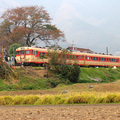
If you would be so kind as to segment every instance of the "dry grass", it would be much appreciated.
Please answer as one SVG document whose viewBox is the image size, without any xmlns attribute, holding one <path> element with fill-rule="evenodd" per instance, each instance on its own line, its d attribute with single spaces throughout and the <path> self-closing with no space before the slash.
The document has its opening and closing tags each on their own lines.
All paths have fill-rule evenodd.
<svg viewBox="0 0 120 120">
<path fill-rule="evenodd" d="M 0 92 L 0 105 L 17 105 L 32 104 L 36 105 L 45 104 L 68 104 L 85 103 L 89 104 L 100 103 L 119 103 L 120 101 L 120 92 L 119 85 L 120 87 L 120 82 L 119 80 L 113 83 L 103 83 L 95 84 L 97 83 L 91 84 L 80 84 L 66 85 L 62 85 L 62 84 L 53 89 L 47 90 L 39 90 L 21 91 L 14 91 L 4 92 Z M 67 93 L 64 93 L 62 94 L 63 91 L 67 91 Z M 94 86 L 91 88 L 89 88 L 90 85 Z"/>
</svg>

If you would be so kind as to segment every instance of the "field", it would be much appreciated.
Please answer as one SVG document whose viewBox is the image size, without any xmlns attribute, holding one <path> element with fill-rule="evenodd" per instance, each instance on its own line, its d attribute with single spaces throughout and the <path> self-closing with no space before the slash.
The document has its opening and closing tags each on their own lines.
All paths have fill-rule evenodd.
<svg viewBox="0 0 120 120">
<path fill-rule="evenodd" d="M 120 118 L 120 90 L 119 88 L 120 84 L 120 80 L 114 80 L 114 82 L 104 83 L 100 82 L 92 83 L 83 83 L 71 84 L 67 85 L 62 83 L 53 88 L 47 88 L 40 90 L 24 90 L 24 89 L 12 91 L 1 91 L 0 94 L 0 105 L 1 103 L 0 110 L 0 120 L 107 120 L 105 119 L 112 120 L 119 120 Z M 33 71 L 34 75 L 32 75 L 30 70 L 26 70 L 27 72 L 23 75 L 26 76 L 31 75 L 30 83 L 32 78 L 35 80 L 38 76 L 36 76 L 36 74 L 40 76 L 38 77 L 44 78 L 44 77 L 41 71 L 46 72 L 42 70 L 37 70 L 38 73 L 35 74 L 36 69 Z M 84 98 L 84 95 L 88 97 L 88 104 L 84 103 L 84 104 L 80 102 L 80 98 L 81 96 Z M 25 101 L 20 104 L 20 105 L 15 101 L 17 97 L 21 98 Z M 28 78 L 29 77 L 25 77 L 24 80 L 22 77 L 23 83 L 21 84 L 25 84 L 28 82 Z M 20 81 L 15 80 L 11 82 L 16 86 Z M 38 95 L 37 99 L 39 100 L 36 104 L 32 104 Z M 96 98 L 102 98 L 102 100 L 97 100 L 102 102 L 98 103 L 96 102 Z M 84 76 L 88 76 L 85 71 L 82 75 L 82 77 L 85 78 Z M 33 101 L 29 101 L 30 96 L 33 96 Z M 96 74 L 91 73 L 91 78 L 95 77 L 95 75 Z M 114 100 L 118 100 L 117 103 L 113 103 Z M 38 98 L 38 97 L 42 98 L 42 101 L 40 100 Z M 4 82 L 10 83 L 10 81 L 6 81 Z M 118 74 L 118 72 L 116 76 L 120 76 Z M 3 97 L 5 97 L 3 101 L 2 100 Z M 113 72 L 117 73 L 116 72 L 111 70 Z M 49 76 L 53 76 L 52 74 Z M 100 78 L 97 74 L 96 75 Z M 26 82 L 25 78 L 27 79 Z M 110 75 L 109 78 L 111 77 Z M 61 98 L 60 100 L 58 99 Z M 14 103 L 16 102 L 17 104 Z M 104 103 L 109 103 L 107 104 Z M 113 80 L 113 76 L 112 79 Z"/>
<path fill-rule="evenodd" d="M 119 120 L 120 118 L 120 104 L 113 103 L 111 104 L 73 104 L 53 105 L 22 105 L 18 106 L 16 105 L 4 106 L 0 106 L 0 120 L 114 120 Z M 48 90 L 36 90 L 20 91 L 16 91 L 0 92 L 0 96 L 9 96 L 7 95 L 13 96 L 13 97 L 17 95 L 22 96 L 35 95 L 44 96 L 51 95 L 49 96 L 62 95 L 67 96 L 72 93 L 76 94 L 81 93 L 88 93 L 92 94 L 92 93 L 104 95 L 103 94 L 119 93 L 120 92 L 119 85 L 120 87 L 120 82 L 118 79 L 116 82 L 110 83 L 89 83 L 85 84 L 85 83 L 69 85 L 59 85 L 55 88 Z M 63 91 L 67 91 L 69 93 L 63 94 L 62 94 Z M 93 88 L 89 88 L 92 84 Z"/>
</svg>

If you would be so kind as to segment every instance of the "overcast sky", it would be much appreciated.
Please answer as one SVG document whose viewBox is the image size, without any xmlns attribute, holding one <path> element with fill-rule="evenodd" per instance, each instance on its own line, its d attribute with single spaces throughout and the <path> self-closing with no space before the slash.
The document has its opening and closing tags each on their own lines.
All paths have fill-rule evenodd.
<svg viewBox="0 0 120 120">
<path fill-rule="evenodd" d="M 2 15 L 4 11 L 10 8 L 14 8 L 20 6 L 29 6 L 33 5 L 44 6 L 46 10 L 50 13 L 51 18 L 53 18 L 52 23 L 56 25 L 60 30 L 64 31 L 67 40 L 67 44 L 64 46 L 68 46 L 73 43 L 73 40 L 76 47 L 87 48 L 97 52 L 105 52 L 107 46 L 109 50 L 109 54 L 110 53 L 116 54 L 115 53 L 120 51 L 120 0 L 0 0 L 0 16 Z"/>
</svg>

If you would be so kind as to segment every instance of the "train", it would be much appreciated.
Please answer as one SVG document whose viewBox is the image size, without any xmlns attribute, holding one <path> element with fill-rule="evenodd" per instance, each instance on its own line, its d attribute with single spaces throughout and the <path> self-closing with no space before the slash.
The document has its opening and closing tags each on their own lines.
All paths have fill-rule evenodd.
<svg viewBox="0 0 120 120">
<path fill-rule="evenodd" d="M 77 61 L 77 65 L 81 66 L 98 67 L 108 67 L 110 66 L 115 67 L 113 66 L 117 67 L 120 67 L 120 56 L 109 55 L 105 54 L 89 53 L 80 52 L 76 51 L 71 51 L 73 52 L 66 54 L 68 55 L 60 55 L 63 59 L 63 56 L 66 60 L 71 62 L 71 64 L 75 62 L 76 61 Z M 46 63 L 46 64 L 50 64 L 49 63 L 50 56 L 48 55 L 49 51 L 53 51 L 53 49 L 44 48 L 36 47 L 20 47 L 16 49 L 16 59 L 17 65 L 42 65 Z M 42 56 L 49 56 L 45 58 L 43 58 L 39 57 Z M 70 57 L 73 56 L 75 57 Z"/>
</svg>

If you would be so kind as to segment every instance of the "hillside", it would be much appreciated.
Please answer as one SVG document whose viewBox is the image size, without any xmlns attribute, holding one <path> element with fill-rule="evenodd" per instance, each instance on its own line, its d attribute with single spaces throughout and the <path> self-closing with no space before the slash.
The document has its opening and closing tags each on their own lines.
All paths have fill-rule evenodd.
<svg viewBox="0 0 120 120">
<path fill-rule="evenodd" d="M 67 78 L 67 80 L 62 78 L 58 75 L 57 75 L 51 71 L 48 72 L 48 79 L 46 76 L 46 70 L 44 68 L 40 67 L 26 67 L 22 68 L 20 67 L 16 67 L 15 72 L 17 77 L 16 78 L 6 79 L 0 79 L 0 91 L 8 91 L 25 90 L 44 90 L 54 88 L 62 84 L 63 85 L 69 85 L 69 86 L 74 83 L 71 83 Z M 120 79 L 120 68 L 115 69 L 109 68 L 81 68 L 81 70 L 78 82 L 81 83 L 110 83 L 115 81 L 119 79 Z"/>
</svg>

